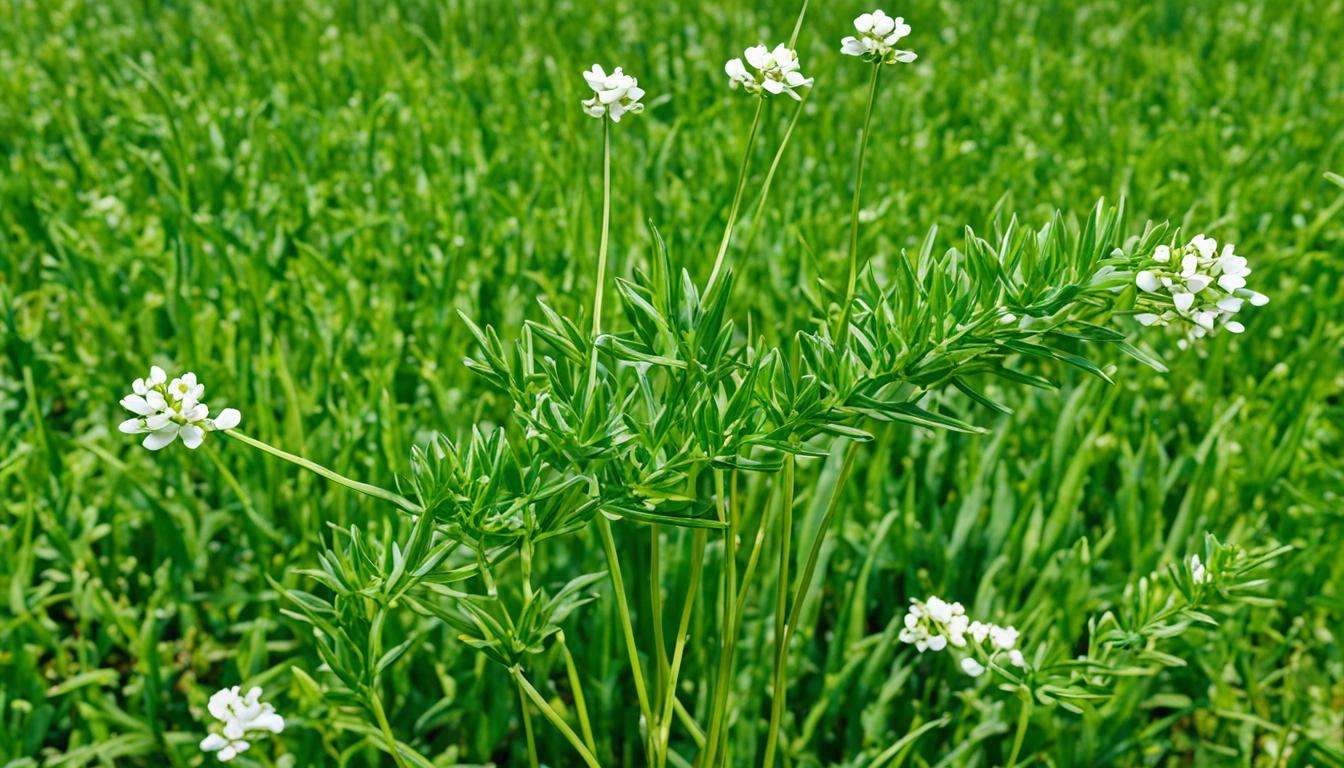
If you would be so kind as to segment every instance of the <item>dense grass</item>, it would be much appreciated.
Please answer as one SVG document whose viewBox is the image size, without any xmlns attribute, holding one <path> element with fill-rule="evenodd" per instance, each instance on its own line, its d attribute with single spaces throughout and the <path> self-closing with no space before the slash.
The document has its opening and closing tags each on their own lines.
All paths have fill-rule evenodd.
<svg viewBox="0 0 1344 768">
<path fill-rule="evenodd" d="M 677 265 L 703 283 L 722 232 L 752 104 L 726 87 L 721 64 L 749 44 L 787 39 L 797 2 L 259 2 L 100 3 L 15 0 L 0 5 L 0 341 L 0 765 L 199 765 L 205 701 L 220 686 L 258 683 L 290 722 L 283 736 L 256 745 L 246 759 L 296 766 L 393 764 L 361 710 L 333 695 L 309 628 L 288 614 L 281 590 L 324 591 L 307 573 L 349 526 L 406 541 L 408 516 L 221 437 L 151 455 L 117 432 L 118 399 L 151 362 L 200 374 L 212 405 L 242 408 L 247 432 L 355 477 L 408 487 L 413 445 L 513 421 L 510 399 L 461 363 L 480 351 L 459 311 L 509 341 L 542 315 L 536 297 L 586 327 L 601 195 L 601 125 L 580 113 L 584 67 L 621 64 L 649 91 L 647 112 L 616 131 L 611 271 L 620 278 L 656 268 L 655 227 Z M 1048 646 L 1056 660 L 1086 651 L 1090 621 L 1114 611 L 1128 630 L 1144 622 L 1138 591 L 1171 579 L 1149 576 L 1203 549 L 1205 532 L 1248 550 L 1288 544 L 1251 598 L 1210 607 L 1218 623 L 1139 643 L 1176 659 L 1143 658 L 1081 714 L 1039 704 L 1031 713 L 1018 765 L 1344 765 L 1344 515 L 1344 215 L 1344 191 L 1326 176 L 1344 172 L 1344 2 L 915 2 L 902 6 L 920 62 L 883 75 L 866 169 L 861 247 L 879 280 L 897 273 L 901 251 L 967 249 L 965 225 L 994 239 L 1013 216 L 1037 229 L 1058 209 L 1081 223 L 1098 198 L 1126 201 L 1119 246 L 1133 247 L 1149 219 L 1237 243 L 1270 305 L 1245 311 L 1247 332 L 1177 349 L 1177 334 L 1110 319 L 1171 369 L 1162 374 L 1104 347 L 1089 351 L 1115 382 L 1050 367 L 1058 393 L 990 383 L 985 392 L 1014 411 L 1001 415 L 950 389 L 940 406 L 990 430 L 982 436 L 871 424 L 795 631 L 781 756 L 788 765 L 1004 765 L 1023 708 L 1013 693 L 894 641 L 908 598 L 940 594 L 1022 629 L 1025 648 Z M 793 111 L 786 101 L 767 105 L 732 264 L 736 281 L 727 307 L 741 341 L 773 348 L 810 329 L 843 287 L 850 187 L 868 69 L 836 51 L 863 2 L 814 3 L 798 40 L 803 69 L 817 80 L 758 222 L 753 198 Z M 400 608 L 389 615 L 387 645 L 412 640 L 376 686 L 395 736 L 436 765 L 527 764 L 524 724 L 511 677 L 443 622 Z M 643 764 L 638 711 L 610 585 L 588 586 L 598 597 L 561 623 L 586 693 L 602 765 Z M 758 585 L 746 606 L 728 710 L 728 764 L 759 764 L 771 701 L 778 529 L 767 529 Z M 693 533 L 659 528 L 664 626 L 652 626 L 649 526 L 614 524 L 639 638 L 671 637 L 692 569 Z M 679 698 L 702 727 L 712 709 L 723 542 L 712 537 Z M 839 473 L 844 441 L 813 439 L 821 458 L 800 458 L 792 539 L 809 543 Z M 547 542 L 532 567 L 548 588 L 606 567 L 595 527 Z M 551 642 L 528 663 L 528 676 L 573 722 L 573 693 L 562 652 Z M 780 490 L 772 472 L 741 475 L 745 549 Z M 548 765 L 580 764 L 561 734 L 533 713 L 537 750 Z M 697 754 L 693 731 L 674 721 L 671 742 L 677 757 Z M 629 328 L 609 284 L 607 326 Z M 908 750 L 883 751 L 930 721 Z"/>
</svg>

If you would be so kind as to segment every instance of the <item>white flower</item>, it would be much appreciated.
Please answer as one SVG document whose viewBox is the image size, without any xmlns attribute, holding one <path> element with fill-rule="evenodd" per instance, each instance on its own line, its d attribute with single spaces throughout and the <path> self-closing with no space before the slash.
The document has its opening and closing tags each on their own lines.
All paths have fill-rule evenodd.
<svg viewBox="0 0 1344 768">
<path fill-rule="evenodd" d="M 734 58 L 725 63 L 725 70 L 732 88 L 742 87 L 747 93 L 776 95 L 785 93 L 795 100 L 802 100 L 796 89 L 812 85 L 813 80 L 801 74 L 797 52 L 780 43 L 772 50 L 761 44 L 745 49 L 743 58 Z"/>
<path fill-rule="evenodd" d="M 210 733 L 200 743 L 200 748 L 206 752 L 215 752 L 220 762 L 227 762 L 251 747 L 250 740 L 268 734 L 279 734 L 284 730 L 285 722 L 272 705 L 261 701 L 262 688 L 252 687 L 245 696 L 240 694 L 240 687 L 220 689 L 210 698 L 207 708 L 211 715 L 221 723 L 220 731 Z"/>
<path fill-rule="evenodd" d="M 1006 627 L 991 626 L 989 633 L 992 642 L 994 646 L 1002 650 L 1009 650 L 1013 648 L 1017 641 L 1019 634 L 1015 628 L 1010 626 Z"/>
<path fill-rule="evenodd" d="M 136 415 L 119 424 L 118 430 L 127 434 L 147 434 L 142 443 L 149 450 L 159 450 L 171 443 L 180 436 L 188 449 L 196 449 L 201 443 L 206 431 L 233 429 L 241 421 L 241 414 L 234 408 L 223 409 L 214 419 L 209 417 L 209 408 L 199 400 L 205 393 L 205 386 L 199 383 L 194 373 L 189 372 L 168 382 L 164 369 L 153 365 L 148 377 L 132 382 L 132 393 L 123 397 L 119 404 Z"/>
<path fill-rule="evenodd" d="M 902 17 L 891 18 L 881 9 L 862 14 L 853 21 L 858 36 L 848 36 L 842 39 L 841 52 L 847 55 L 863 57 L 871 61 L 880 61 L 886 63 L 912 63 L 918 56 L 913 52 L 894 48 L 895 44 L 909 34 L 911 30 Z"/>
<path fill-rule="evenodd" d="M 914 645 L 921 654 L 926 650 L 940 651 L 947 648 L 966 649 L 973 644 L 978 651 L 959 651 L 961 669 L 973 677 L 982 674 L 986 668 L 976 657 L 982 653 L 1001 664 L 1006 655 L 1007 662 L 1021 668 L 1026 668 L 1025 656 L 1016 647 L 1019 637 L 1019 631 L 1011 626 L 1002 626 L 969 619 L 961 603 L 946 601 L 934 595 L 923 601 L 912 599 L 909 611 L 903 618 L 903 627 L 898 636 L 902 642 Z"/>
<path fill-rule="evenodd" d="M 939 598 L 935 596 L 928 599 L 926 606 L 929 617 L 938 622 L 945 624 L 950 621 L 953 614 L 952 606 Z"/>
<path fill-rule="evenodd" d="M 1246 327 L 1234 318 L 1246 302 L 1260 307 L 1268 302 L 1268 297 L 1246 288 L 1246 277 L 1251 273 L 1246 258 L 1236 255 L 1233 244 L 1226 244 L 1219 254 L 1217 241 L 1199 233 L 1186 245 L 1176 250 L 1166 245 L 1158 246 L 1151 256 L 1151 262 L 1135 274 L 1135 284 L 1142 292 L 1139 302 L 1155 310 L 1135 313 L 1135 319 L 1145 326 L 1166 325 L 1179 318 L 1190 324 L 1181 348 L 1187 347 L 1189 341 L 1214 333 L 1221 328 L 1231 333 L 1243 333 Z"/>
<path fill-rule="evenodd" d="M 1193 582 L 1197 584 L 1206 583 L 1209 579 L 1209 575 L 1198 554 L 1193 554 L 1190 558 L 1190 569 Z"/>
<path fill-rule="evenodd" d="M 983 643 L 987 637 L 989 633 L 991 625 L 985 624 L 979 621 L 972 621 L 968 627 L 968 631 L 972 638 L 978 643 Z"/>
<path fill-rule="evenodd" d="M 594 96 L 582 102 L 585 113 L 595 118 L 609 117 L 614 122 L 619 122 L 624 114 L 642 112 L 645 106 L 639 101 L 646 92 L 638 86 L 636 78 L 625 74 L 620 67 L 616 67 L 610 74 L 606 73 L 600 65 L 594 64 L 591 69 L 582 73 L 588 85 L 595 92 Z"/>
</svg>

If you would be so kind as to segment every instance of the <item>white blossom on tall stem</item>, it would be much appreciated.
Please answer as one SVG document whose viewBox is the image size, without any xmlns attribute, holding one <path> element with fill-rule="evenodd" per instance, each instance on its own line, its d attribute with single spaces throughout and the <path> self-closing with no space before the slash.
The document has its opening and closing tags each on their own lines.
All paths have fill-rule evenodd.
<svg viewBox="0 0 1344 768">
<path fill-rule="evenodd" d="M 157 451 L 170 444 L 180 436 L 188 449 L 195 449 L 201 444 L 205 432 L 232 429 L 239 424 L 242 415 L 234 408 L 225 408 L 214 418 L 210 418 L 208 405 L 200 401 L 206 389 L 197 379 L 194 373 L 188 372 L 169 381 L 164 369 L 153 365 L 148 376 L 136 379 L 132 384 L 132 392 L 121 399 L 120 404 L 136 416 L 120 423 L 118 430 L 127 434 L 147 434 L 142 444 L 146 449 Z"/>
<path fill-rule="evenodd" d="M 609 117 L 612 122 L 618 123 L 625 114 L 642 112 L 645 106 L 639 101 L 646 92 L 638 86 L 637 79 L 622 72 L 622 68 L 617 67 L 608 75 L 599 64 L 594 64 L 591 69 L 583 73 L 584 79 L 596 95 L 582 102 L 585 113 L 595 118 Z"/>
<path fill-rule="evenodd" d="M 200 742 L 200 749 L 206 752 L 214 752 L 220 762 L 227 762 L 251 747 L 251 741 L 268 734 L 280 734 L 285 726 L 284 718 L 277 714 L 272 705 L 261 701 L 262 689 L 258 687 L 252 688 L 243 696 L 238 685 L 220 690 L 211 696 L 207 706 L 209 713 L 219 722 L 218 731 L 213 731 Z"/>
<path fill-rule="evenodd" d="M 1246 288 L 1246 278 L 1251 272 L 1246 258 L 1235 254 L 1235 245 L 1228 243 L 1220 251 L 1214 239 L 1198 234 L 1187 244 L 1177 249 L 1165 244 L 1157 247 L 1144 266 L 1135 276 L 1135 283 L 1142 292 L 1140 301 L 1155 311 L 1140 312 L 1134 316 L 1143 326 L 1166 325 L 1178 318 L 1191 324 L 1187 339 L 1181 340 L 1181 346 L 1221 329 L 1238 335 L 1246 328 L 1235 318 L 1246 302 L 1258 307 L 1268 303 L 1268 296 Z"/>
<path fill-rule="evenodd" d="M 903 627 L 899 635 L 900 641 L 913 645 L 921 653 L 927 650 L 938 652 L 950 647 L 956 649 L 961 658 L 958 666 L 971 677 L 978 677 L 987 669 L 989 663 L 1003 659 L 1014 666 L 1024 669 L 1027 665 L 1024 656 L 1016 647 L 1020 634 L 1016 628 L 980 622 L 969 618 L 962 604 L 932 596 L 923 601 L 911 598 L 911 606 L 903 621 Z"/>
<path fill-rule="evenodd" d="M 772 49 L 759 45 L 747 48 L 742 58 L 731 58 L 725 65 L 725 71 L 729 78 L 730 87 L 740 87 L 749 93 L 777 95 L 784 93 L 796 100 L 801 100 L 797 88 L 809 87 L 814 79 L 805 77 L 801 71 L 797 53 L 782 43 Z"/>
<path fill-rule="evenodd" d="M 841 44 L 841 52 L 847 55 L 862 57 L 869 61 L 887 63 L 909 63 L 916 60 L 917 54 L 911 51 L 898 49 L 894 47 L 901 39 L 910 34 L 911 29 L 902 17 L 891 17 L 879 9 L 869 13 L 860 14 L 853 22 L 858 35 L 843 38 Z"/>
</svg>

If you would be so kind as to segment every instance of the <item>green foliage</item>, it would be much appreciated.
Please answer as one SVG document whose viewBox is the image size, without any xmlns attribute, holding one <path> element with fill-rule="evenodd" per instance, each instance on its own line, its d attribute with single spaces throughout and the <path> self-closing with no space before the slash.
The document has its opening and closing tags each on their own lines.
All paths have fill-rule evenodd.
<svg viewBox="0 0 1344 768">
<path fill-rule="evenodd" d="M 280 737 L 257 742 L 235 765 L 525 765 L 533 749 L 546 764 L 644 765 L 666 727 L 669 765 L 694 763 L 720 704 L 723 763 L 760 764 L 772 714 L 781 623 L 788 615 L 787 700 L 779 714 L 779 761 L 790 766 L 1185 765 L 1344 766 L 1341 539 L 1344 435 L 1344 144 L 1341 2 L 926 2 L 902 5 L 920 61 L 885 79 L 874 109 L 860 216 L 861 279 L 841 338 L 849 199 L 869 68 L 836 51 L 862 3 L 813 2 L 797 42 L 804 71 L 817 82 L 804 107 L 767 103 L 754 147 L 742 146 L 754 109 L 723 82 L 722 61 L 750 44 L 787 39 L 799 2 L 344 2 L 131 4 L 17 0 L 0 7 L 0 758 L 3 766 L 200 765 L 207 697 L 221 686 L 261 684 L 289 725 Z M 1133 266 L 1156 246 L 1202 231 L 1238 245 L 1270 305 L 1244 311 L 1247 332 L 1177 349 L 1178 331 L 1137 326 Z M 199 373 L 212 405 L 240 407 L 245 432 L 351 477 L 400 488 L 405 508 L 359 495 L 215 434 L 198 450 L 149 454 L 115 432 L 117 399 L 150 362 Z M 979 679 L 898 641 L 907 601 L 936 593 L 1020 630 L 1029 668 L 997 664 Z M 646 112 L 613 131 L 612 293 L 600 335 L 589 334 L 600 189 L 600 126 L 578 109 L 586 66 L 622 64 L 648 91 Z M 721 281 L 703 293 L 745 148 L 753 197 L 771 166 L 771 196 L 748 202 Z M 1187 559 L 1198 552 L 1211 578 L 1197 582 Z"/>
</svg>

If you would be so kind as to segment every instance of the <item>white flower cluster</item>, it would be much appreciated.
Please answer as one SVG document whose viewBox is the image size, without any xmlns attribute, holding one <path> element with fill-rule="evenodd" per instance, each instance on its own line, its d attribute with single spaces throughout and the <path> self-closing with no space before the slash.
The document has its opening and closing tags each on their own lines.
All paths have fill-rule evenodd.
<svg viewBox="0 0 1344 768">
<path fill-rule="evenodd" d="M 261 701 L 262 689 L 258 687 L 251 688 L 244 697 L 237 686 L 220 690 L 211 697 L 207 707 L 210 714 L 222 724 L 220 731 L 211 733 L 200 742 L 200 749 L 206 752 L 215 752 L 219 761 L 227 762 L 251 747 L 250 740 L 269 734 L 280 734 L 285 726 L 284 719 L 276 713 L 273 705 Z"/>
<path fill-rule="evenodd" d="M 232 429 L 239 424 L 242 415 L 234 408 L 225 408 L 212 420 L 206 403 L 200 402 L 206 388 L 198 382 L 194 373 L 189 372 L 169 382 L 163 369 L 153 365 L 148 378 L 136 379 L 132 384 L 132 393 L 121 399 L 120 404 L 137 416 L 121 422 L 118 430 L 127 434 L 148 433 L 141 444 L 150 450 L 158 450 L 170 444 L 180 435 L 188 449 L 195 449 L 201 444 L 205 432 Z"/>
<path fill-rule="evenodd" d="M 1219 253 L 1216 240 L 1199 234 L 1186 245 L 1175 250 L 1165 244 L 1156 248 L 1147 267 L 1136 274 L 1135 284 L 1147 294 L 1166 294 L 1172 305 L 1159 312 L 1138 313 L 1135 318 L 1144 325 L 1166 325 L 1176 318 L 1183 318 L 1191 322 L 1190 339 L 1200 338 L 1213 332 L 1220 327 L 1232 333 L 1242 333 L 1245 327 L 1234 318 L 1247 301 L 1256 307 L 1268 303 L 1268 296 L 1245 288 L 1246 276 L 1251 273 L 1246 259 L 1235 254 L 1234 244 L 1226 244 Z M 1183 339 L 1182 347 L 1189 342 Z"/>
<path fill-rule="evenodd" d="M 1198 584 L 1207 583 L 1210 579 L 1210 575 L 1198 554 L 1193 554 L 1190 558 L 1189 562 L 1192 579 L 1194 583 Z"/>
<path fill-rule="evenodd" d="M 871 61 L 880 61 L 884 63 L 911 63 L 918 57 L 914 52 L 895 48 L 896 43 L 909 34 L 912 30 L 902 17 L 891 18 L 881 9 L 862 14 L 854 20 L 854 26 L 859 35 L 842 38 L 841 52 L 847 55 L 864 57 Z"/>
<path fill-rule="evenodd" d="M 802 100 L 796 89 L 812 85 L 813 79 L 804 76 L 800 71 L 797 53 L 783 44 L 779 44 L 772 50 L 761 44 L 745 49 L 743 58 L 733 58 L 726 63 L 725 70 L 732 88 L 742 87 L 747 93 L 776 95 L 786 93 L 795 100 Z M 747 64 L 755 71 L 748 70 Z"/>
<path fill-rule="evenodd" d="M 1005 627 L 971 620 L 960 603 L 946 601 L 932 595 L 925 602 L 912 598 L 909 611 L 904 618 L 904 627 L 898 636 L 901 641 L 915 646 L 921 654 L 926 650 L 939 651 L 951 646 L 967 653 L 960 661 L 960 667 L 967 674 L 976 678 L 986 671 L 986 663 L 1003 654 L 1012 665 L 1025 668 L 1026 663 L 1022 653 L 1016 647 L 1019 635 L 1018 630 L 1010 626 Z"/>
<path fill-rule="evenodd" d="M 582 73 L 588 85 L 595 92 L 594 96 L 582 102 L 585 113 L 595 118 L 610 117 L 611 121 L 619 123 L 624 114 L 642 112 L 645 106 L 639 101 L 646 92 L 638 86 L 637 78 L 624 74 L 619 66 L 608 75 L 599 64 L 594 64 L 591 69 Z"/>
</svg>

